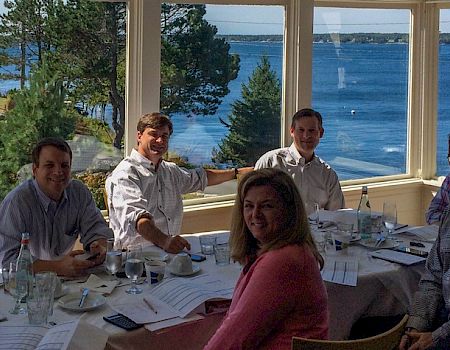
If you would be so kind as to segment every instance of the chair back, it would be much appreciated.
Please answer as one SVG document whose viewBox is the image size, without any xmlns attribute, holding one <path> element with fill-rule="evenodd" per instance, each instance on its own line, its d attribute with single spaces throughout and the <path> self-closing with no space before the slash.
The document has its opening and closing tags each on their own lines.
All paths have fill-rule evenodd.
<svg viewBox="0 0 450 350">
<path fill-rule="evenodd" d="M 397 349 L 405 329 L 406 323 L 408 319 L 408 315 L 405 315 L 399 323 L 391 329 L 383 333 L 370 337 L 362 339 L 342 341 L 305 339 L 306 338 L 293 337 L 292 346 L 292 350 L 392 350 Z"/>
</svg>

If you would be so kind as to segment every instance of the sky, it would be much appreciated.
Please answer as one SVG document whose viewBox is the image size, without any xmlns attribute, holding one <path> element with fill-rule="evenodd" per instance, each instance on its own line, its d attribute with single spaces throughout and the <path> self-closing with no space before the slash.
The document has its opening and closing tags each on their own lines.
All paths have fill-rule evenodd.
<svg viewBox="0 0 450 350">
<path fill-rule="evenodd" d="M 314 33 L 340 32 L 341 33 L 364 32 L 397 32 L 404 33 L 409 31 L 409 10 L 353 9 L 321 8 L 316 8 L 315 12 L 314 27 Z M 206 19 L 217 27 L 219 34 L 283 34 L 283 7 L 279 6 L 251 6 L 231 5 L 227 6 L 213 5 L 207 5 L 207 10 Z M 441 11 L 441 32 L 450 32 L 450 9 Z M 4 13 L 5 9 L 3 4 L 3 0 L 0 0 L 0 13 Z"/>
</svg>

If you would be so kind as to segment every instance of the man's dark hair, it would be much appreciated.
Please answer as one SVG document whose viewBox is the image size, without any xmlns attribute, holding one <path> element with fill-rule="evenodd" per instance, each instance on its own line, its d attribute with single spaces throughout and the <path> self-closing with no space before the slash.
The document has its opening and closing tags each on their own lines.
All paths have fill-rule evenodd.
<svg viewBox="0 0 450 350">
<path fill-rule="evenodd" d="M 144 133 L 146 128 L 159 129 L 167 125 L 169 129 L 169 134 L 172 135 L 173 131 L 173 125 L 169 117 L 161 113 L 157 112 L 152 112 L 154 113 L 145 114 L 140 118 L 137 125 L 137 129 L 140 133 Z"/>
<path fill-rule="evenodd" d="M 294 128 L 295 126 L 296 121 L 302 118 L 307 117 L 316 117 L 319 123 L 319 125 L 322 129 L 322 117 L 320 113 L 310 108 L 305 108 L 300 110 L 295 113 L 292 119 L 291 127 Z"/>
<path fill-rule="evenodd" d="M 62 139 L 54 137 L 46 137 L 48 138 L 41 139 L 32 150 L 32 163 L 38 166 L 39 164 L 39 158 L 42 148 L 48 146 L 52 146 L 65 153 L 68 153 L 70 157 L 70 161 L 72 161 L 72 152 L 70 147 L 67 142 Z"/>
</svg>

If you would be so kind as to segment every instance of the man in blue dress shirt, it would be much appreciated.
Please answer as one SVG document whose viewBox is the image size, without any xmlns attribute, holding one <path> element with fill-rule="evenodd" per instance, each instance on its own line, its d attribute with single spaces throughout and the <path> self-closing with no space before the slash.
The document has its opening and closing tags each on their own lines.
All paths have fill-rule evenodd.
<svg viewBox="0 0 450 350">
<path fill-rule="evenodd" d="M 22 183 L 8 194 L 0 205 L 0 265 L 6 267 L 17 258 L 20 249 L 21 233 L 27 232 L 31 235 L 29 245 L 33 260 L 33 266 L 34 272 L 45 271 L 53 271 L 62 276 L 75 276 L 84 274 L 90 268 L 103 262 L 106 250 L 106 239 L 113 237 L 113 233 L 108 227 L 100 212 L 96 207 L 91 194 L 84 184 L 76 180 L 71 180 L 71 171 L 72 153 L 68 144 L 63 140 L 56 138 L 45 138 L 36 145 L 32 153 L 32 162 L 33 178 Z M 75 257 L 84 251 L 73 251 L 74 244 L 79 236 L 84 249 L 98 255 L 94 260 L 80 260 Z"/>
</svg>

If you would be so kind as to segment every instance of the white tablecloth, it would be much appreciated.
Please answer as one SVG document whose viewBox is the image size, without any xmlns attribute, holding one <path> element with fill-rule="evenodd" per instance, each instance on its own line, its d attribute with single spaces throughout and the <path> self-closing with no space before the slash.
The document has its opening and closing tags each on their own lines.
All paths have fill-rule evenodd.
<svg viewBox="0 0 450 350">
<path fill-rule="evenodd" d="M 329 300 L 330 320 L 330 339 L 344 339 L 348 337 L 352 324 L 361 317 L 370 316 L 387 316 L 405 313 L 424 270 L 423 264 L 407 267 L 370 257 L 366 248 L 354 244 L 348 250 L 346 254 L 357 257 L 359 261 L 358 282 L 356 287 L 347 286 L 326 282 Z M 106 349 L 125 349 L 129 350 L 145 348 L 160 349 L 170 349 L 180 347 L 184 349 L 201 349 L 220 324 L 223 314 L 208 315 L 205 319 L 193 323 L 185 324 L 154 332 L 149 332 L 143 328 L 129 332 L 123 330 L 104 321 L 102 317 L 115 313 L 108 304 L 115 301 L 136 298 L 142 298 L 142 294 L 137 296 L 125 294 L 127 286 L 123 286 L 115 289 L 111 295 L 107 297 L 107 304 L 96 310 L 81 314 L 64 310 L 56 306 L 52 320 L 56 322 L 77 318 L 104 330 L 110 335 Z M 206 261 L 199 263 L 201 267 L 201 273 L 220 275 L 222 280 L 233 285 L 239 275 L 241 268 L 238 264 L 221 267 L 215 265 L 214 256 L 208 256 Z M 1 309 L 9 317 L 7 324 L 27 322 L 27 315 L 13 315 L 7 314 L 7 310 L 12 307 L 13 301 L 11 296 L 1 293 L 0 298 Z M 191 236 L 190 240 L 193 244 L 192 253 L 200 250 L 197 236 L 205 233 L 200 233 Z M 73 291 L 80 287 L 77 283 L 65 283 Z M 151 286 L 144 284 L 144 293 L 149 293 Z M 334 254 L 333 258 L 340 257 Z"/>
</svg>

